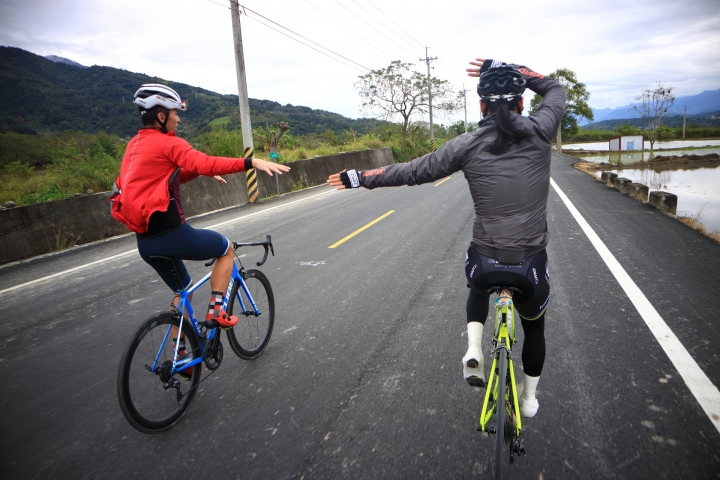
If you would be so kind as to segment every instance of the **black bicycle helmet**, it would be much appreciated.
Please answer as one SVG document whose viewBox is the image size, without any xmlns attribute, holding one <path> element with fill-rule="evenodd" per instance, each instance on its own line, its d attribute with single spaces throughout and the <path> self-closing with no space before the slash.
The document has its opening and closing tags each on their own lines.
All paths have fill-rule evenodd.
<svg viewBox="0 0 720 480">
<path fill-rule="evenodd" d="M 501 101 L 509 102 L 520 98 L 525 90 L 527 82 L 519 71 L 509 65 L 499 66 L 500 67 L 491 68 L 481 75 L 477 88 L 477 92 L 483 101 L 494 103 Z"/>
</svg>

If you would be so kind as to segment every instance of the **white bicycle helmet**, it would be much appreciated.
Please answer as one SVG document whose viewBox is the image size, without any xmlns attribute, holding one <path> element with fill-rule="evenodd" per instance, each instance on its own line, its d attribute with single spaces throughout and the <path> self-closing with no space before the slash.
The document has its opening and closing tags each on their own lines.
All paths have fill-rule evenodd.
<svg viewBox="0 0 720 480">
<path fill-rule="evenodd" d="M 162 84 L 143 84 L 137 91 L 134 96 L 134 103 L 139 106 L 142 110 L 149 110 L 157 106 L 161 106 L 170 110 L 187 110 L 187 105 L 180 97 L 176 91 Z"/>
</svg>

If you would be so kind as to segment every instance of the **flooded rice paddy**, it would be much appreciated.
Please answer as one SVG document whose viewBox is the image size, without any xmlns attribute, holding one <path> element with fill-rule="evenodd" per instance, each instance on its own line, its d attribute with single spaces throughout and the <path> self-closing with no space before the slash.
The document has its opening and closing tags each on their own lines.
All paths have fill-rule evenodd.
<svg viewBox="0 0 720 480">
<path fill-rule="evenodd" d="M 720 187 L 720 167 L 713 168 L 687 168 L 672 170 L 659 169 L 655 170 L 647 168 L 640 169 L 626 168 L 605 170 L 617 173 L 619 177 L 630 178 L 633 182 L 647 185 L 651 191 L 659 190 L 675 194 L 678 198 L 677 215 L 696 218 L 709 232 L 720 231 Z M 602 172 L 598 171 L 594 175 L 599 179 Z"/>
<path fill-rule="evenodd" d="M 694 148 L 708 146 L 716 146 L 720 147 L 720 140 L 674 140 L 676 141 L 656 142 L 654 146 L 654 150 L 673 149 L 681 149 Z M 563 145 L 563 150 L 593 150 L 604 151 L 609 150 L 609 141 L 604 141 L 602 142 L 582 143 Z M 649 143 L 646 139 L 645 144 L 646 148 L 651 148 Z"/>
<path fill-rule="evenodd" d="M 593 155 L 582 155 L 582 160 L 595 163 L 609 163 L 620 166 L 632 165 L 641 162 L 651 160 L 651 152 L 647 151 L 620 151 Z M 698 155 L 720 154 L 720 147 L 715 148 L 698 148 L 678 150 L 665 150 L 653 152 L 652 158 L 665 156 Z"/>
</svg>

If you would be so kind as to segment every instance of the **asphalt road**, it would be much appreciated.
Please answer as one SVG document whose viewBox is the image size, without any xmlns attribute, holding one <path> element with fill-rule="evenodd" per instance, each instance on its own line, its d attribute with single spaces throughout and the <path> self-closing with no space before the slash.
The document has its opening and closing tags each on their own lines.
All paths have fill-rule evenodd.
<svg viewBox="0 0 720 480">
<path fill-rule="evenodd" d="M 4 330 L 0 338 L 0 478 L 420 478 L 490 478 L 494 441 L 475 430 L 482 392 L 464 383 L 460 360 L 466 348 L 464 254 L 470 240 L 473 213 L 467 185 L 460 173 L 442 183 L 371 191 L 336 192 L 323 187 L 190 220 L 195 227 L 213 227 L 236 242 L 258 240 L 271 233 L 277 254 L 262 267 L 272 283 L 277 304 L 275 331 L 267 349 L 255 362 L 240 361 L 227 347 L 222 367 L 204 383 L 187 413 L 172 430 L 160 435 L 143 435 L 129 426 L 119 410 L 115 382 L 119 356 L 133 330 L 151 313 L 166 308 L 171 296 L 152 270 L 139 259 L 130 236 L 0 269 L 0 309 Z M 540 413 L 526 422 L 526 456 L 507 469 L 507 478 L 694 478 L 720 478 L 720 434 L 645 322 L 553 188 L 549 200 L 551 303 L 546 322 L 547 358 L 538 393 Z M 720 246 L 676 221 L 609 188 L 570 167 L 569 157 L 553 156 L 553 178 L 614 255 L 713 384 L 720 385 Z M 336 248 L 327 247 L 392 209 L 393 213 Z M 12 290 L 7 289 L 73 268 L 77 270 Z M 251 266 L 262 250 L 248 250 L 242 260 Z M 206 272 L 201 263 L 194 263 L 190 271 L 196 280 Z"/>
</svg>

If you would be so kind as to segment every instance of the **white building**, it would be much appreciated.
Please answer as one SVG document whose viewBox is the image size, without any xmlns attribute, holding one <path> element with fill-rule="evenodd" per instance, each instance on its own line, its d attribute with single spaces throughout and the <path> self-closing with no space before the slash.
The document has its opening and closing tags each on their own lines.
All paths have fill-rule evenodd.
<svg viewBox="0 0 720 480">
<path fill-rule="evenodd" d="M 630 150 L 644 150 L 644 135 L 627 135 L 613 138 L 609 139 L 609 151 Z"/>
</svg>

